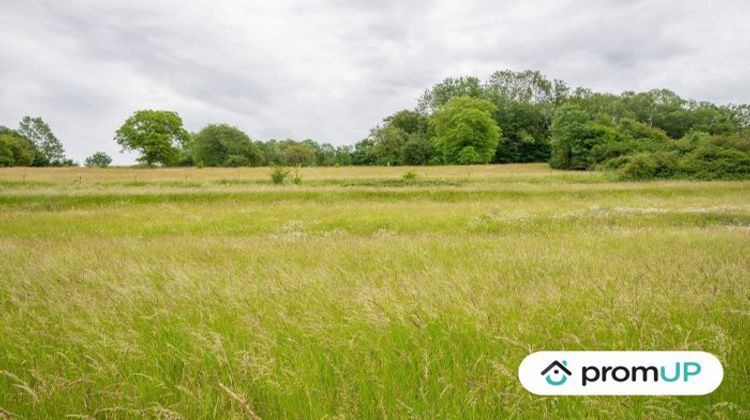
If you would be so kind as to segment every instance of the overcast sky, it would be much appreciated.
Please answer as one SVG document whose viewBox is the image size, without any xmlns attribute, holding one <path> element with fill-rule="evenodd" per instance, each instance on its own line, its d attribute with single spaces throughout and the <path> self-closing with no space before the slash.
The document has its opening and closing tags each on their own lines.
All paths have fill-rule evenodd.
<svg viewBox="0 0 750 420">
<path fill-rule="evenodd" d="M 0 124 L 16 128 L 23 115 L 42 116 L 65 145 L 68 156 L 80 162 L 94 151 L 106 151 L 119 163 L 133 163 L 134 155 L 121 154 L 112 139 L 114 132 L 135 109 L 177 110 L 189 130 L 197 130 L 209 123 L 224 122 L 240 127 L 254 139 L 310 138 L 335 144 L 351 144 L 366 136 L 370 128 L 396 110 L 415 107 L 417 97 L 428 87 L 449 76 L 474 75 L 483 79 L 497 69 L 539 69 L 550 77 L 566 80 L 570 85 L 614 92 L 667 87 L 686 97 L 724 103 L 750 103 L 750 1 L 616 1 L 612 0 L 480 1 L 273 0 L 269 1 L 48 0 L 0 0 Z"/>
</svg>

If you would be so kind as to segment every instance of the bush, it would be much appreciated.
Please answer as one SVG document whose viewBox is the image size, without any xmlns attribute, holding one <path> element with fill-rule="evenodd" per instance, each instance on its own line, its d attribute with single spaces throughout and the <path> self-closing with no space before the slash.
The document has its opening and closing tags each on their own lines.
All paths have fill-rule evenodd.
<svg viewBox="0 0 750 420">
<path fill-rule="evenodd" d="M 654 178 L 657 172 L 657 164 L 650 154 L 643 153 L 641 154 L 637 154 L 630 157 L 628 162 L 626 163 L 619 169 L 618 174 L 621 179 L 632 180 L 642 180 Z"/>
<path fill-rule="evenodd" d="M 294 172 L 294 175 L 292 179 L 293 184 L 297 185 L 301 185 L 302 183 L 302 178 L 299 173 L 299 167 L 297 167 Z"/>
<path fill-rule="evenodd" d="M 700 147 L 680 160 L 677 170 L 678 175 L 684 177 L 708 180 L 727 179 L 746 179 L 750 178 L 750 153 L 739 150 L 722 148 L 714 145 L 708 144 Z"/>
<path fill-rule="evenodd" d="M 417 178 L 417 174 L 414 170 L 410 170 L 405 172 L 402 176 L 402 180 L 406 182 L 408 182 L 415 181 Z"/>
<path fill-rule="evenodd" d="M 285 180 L 290 173 L 290 170 L 280 166 L 274 166 L 271 171 L 270 176 L 272 183 L 279 185 L 283 184 Z"/>
</svg>

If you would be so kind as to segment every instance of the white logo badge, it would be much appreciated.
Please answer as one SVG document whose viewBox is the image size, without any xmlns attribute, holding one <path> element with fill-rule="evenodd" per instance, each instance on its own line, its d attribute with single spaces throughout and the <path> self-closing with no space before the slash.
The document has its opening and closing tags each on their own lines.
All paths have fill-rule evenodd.
<svg viewBox="0 0 750 420">
<path fill-rule="evenodd" d="M 712 392 L 721 384 L 723 377 L 723 368 L 717 357 L 705 352 L 687 351 L 545 351 L 531 354 L 524 359 L 519 367 L 519 378 L 523 386 L 532 393 L 542 395 L 703 395 Z"/>
</svg>

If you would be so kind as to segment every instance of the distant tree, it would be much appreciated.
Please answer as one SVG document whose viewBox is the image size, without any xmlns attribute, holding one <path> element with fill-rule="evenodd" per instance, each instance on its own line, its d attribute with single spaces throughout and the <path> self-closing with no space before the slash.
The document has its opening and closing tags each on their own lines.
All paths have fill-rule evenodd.
<svg viewBox="0 0 750 420">
<path fill-rule="evenodd" d="M 486 85 L 486 89 L 490 96 L 499 96 L 509 101 L 528 104 L 553 103 L 557 95 L 563 94 L 562 93 L 555 90 L 562 90 L 566 89 L 564 83 L 557 81 L 554 84 L 538 71 L 526 70 L 527 71 L 516 72 L 508 70 L 494 72 L 490 77 Z"/>
<path fill-rule="evenodd" d="M 545 109 L 540 105 L 529 103 L 514 102 L 497 97 L 494 102 L 499 109 L 493 114 L 495 120 L 502 129 L 502 135 L 497 147 L 493 162 L 500 163 L 525 162 L 543 162 L 548 160 L 550 155 L 549 138 L 549 126 L 552 120 L 547 118 Z"/>
<path fill-rule="evenodd" d="M 372 151 L 375 157 L 375 163 L 379 165 L 403 165 L 403 149 L 409 138 L 409 134 L 405 131 L 392 124 L 388 125 L 374 129 L 371 136 L 375 142 Z"/>
<path fill-rule="evenodd" d="M 335 156 L 336 156 L 335 161 L 335 166 L 347 166 L 352 164 L 353 147 L 348 145 L 344 145 L 336 147 Z"/>
<path fill-rule="evenodd" d="M 375 145 L 375 141 L 371 138 L 366 138 L 356 143 L 354 147 L 354 151 L 352 153 L 352 164 L 357 165 L 375 165 L 377 161 L 377 158 L 373 151 Z"/>
<path fill-rule="evenodd" d="M 410 135 L 418 134 L 422 135 L 427 133 L 429 129 L 429 116 L 423 113 L 415 110 L 401 110 L 392 115 L 387 117 L 383 120 L 384 126 L 391 126 L 402 130 L 406 133 Z"/>
<path fill-rule="evenodd" d="M 22 137 L 9 134 L 0 134 L 0 166 L 31 166 L 34 160 L 35 154 L 35 150 L 33 146 L 29 141 Z"/>
<path fill-rule="evenodd" d="M 308 166 L 313 166 L 317 165 L 322 166 L 319 162 L 319 158 L 322 153 L 322 146 L 318 143 L 312 139 L 307 138 L 300 143 L 309 149 L 313 151 L 313 157 L 312 162 L 309 163 Z"/>
<path fill-rule="evenodd" d="M 329 143 L 325 143 L 320 145 L 316 149 L 316 153 L 315 164 L 318 166 L 334 166 L 336 163 L 336 148 Z"/>
<path fill-rule="evenodd" d="M 424 137 L 417 135 L 411 135 L 408 140 L 404 145 L 402 151 L 403 159 L 403 163 L 407 165 L 425 165 L 430 162 L 435 152 L 434 148 L 431 142 Z"/>
<path fill-rule="evenodd" d="M 424 92 L 418 103 L 418 110 L 425 112 L 434 112 L 447 103 L 450 99 L 463 96 L 467 96 L 475 98 L 481 98 L 485 97 L 485 92 L 484 87 L 480 80 L 476 77 L 468 76 L 469 77 L 448 78 L 430 88 Z"/>
<path fill-rule="evenodd" d="M 315 148 L 311 147 L 310 143 L 299 142 L 289 139 L 287 139 L 279 143 L 280 156 L 282 165 L 293 166 L 309 166 L 315 164 L 316 152 Z"/>
<path fill-rule="evenodd" d="M 192 145 L 192 157 L 195 162 L 201 162 L 202 165 L 214 167 L 219 166 L 233 167 L 240 166 L 258 166 L 262 161 L 261 152 L 258 148 L 245 133 L 237 128 L 224 124 L 212 124 L 205 127 L 193 136 Z"/>
<path fill-rule="evenodd" d="M 38 166 L 55 165 L 57 166 L 66 164 L 66 160 L 63 146 L 51 130 L 47 123 L 40 117 L 33 117 L 25 116 L 20 123 L 18 133 L 22 136 L 30 141 L 38 152 L 33 165 Z"/>
<path fill-rule="evenodd" d="M 369 138 L 371 145 L 367 150 L 366 157 L 355 150 L 355 160 L 368 159 L 368 164 L 387 165 L 402 165 L 415 160 L 420 161 L 424 158 L 417 156 L 421 153 L 431 154 L 432 149 L 429 144 L 419 150 L 419 146 L 423 146 L 434 133 L 429 116 L 421 112 L 413 110 L 402 110 L 383 119 L 382 124 L 372 129 Z M 360 150 L 364 146 L 370 143 L 361 143 Z M 410 150 L 405 150 L 408 143 Z"/>
<path fill-rule="evenodd" d="M 448 163 L 466 164 L 471 163 L 488 163 L 495 154 L 501 131 L 497 124 L 491 115 L 497 110 L 495 105 L 486 100 L 462 96 L 450 100 L 434 114 L 436 141 L 436 147 L 442 152 L 444 161 Z"/>
<path fill-rule="evenodd" d="M 114 140 L 125 150 L 133 150 L 141 153 L 137 161 L 150 165 L 158 164 L 169 166 L 176 164 L 179 158 L 179 149 L 185 142 L 189 141 L 189 134 L 183 128 L 182 121 L 177 112 L 157 110 L 141 110 L 136 112 L 126 120 L 124 124 L 117 130 Z"/>
<path fill-rule="evenodd" d="M 195 136 L 198 134 L 194 132 L 189 132 L 183 143 L 177 146 L 177 156 L 178 154 L 176 165 L 184 167 L 193 166 L 198 166 L 196 161 L 194 160 L 193 156 L 195 141 Z"/>
<path fill-rule="evenodd" d="M 259 146 L 263 158 L 261 163 L 268 166 L 277 165 L 281 165 L 282 159 L 280 147 L 280 143 L 276 139 L 272 139 L 265 142 L 256 142 L 256 145 Z"/>
<path fill-rule="evenodd" d="M 586 169 L 588 165 L 588 154 L 593 145 L 588 137 L 587 130 L 591 118 L 587 112 L 575 105 L 564 105 L 555 112 L 551 128 L 551 157 L 550 164 L 553 168 L 562 169 Z"/>
<path fill-rule="evenodd" d="M 624 137 L 622 132 L 607 119 L 595 120 L 585 111 L 575 105 L 564 105 L 556 110 L 551 127 L 551 154 L 550 165 L 554 168 L 579 170 L 592 169 L 596 161 L 593 153 L 598 147 L 623 141 Z"/>
<path fill-rule="evenodd" d="M 96 152 L 85 159 L 84 164 L 87 167 L 93 167 L 104 168 L 109 166 L 112 162 L 112 158 L 107 154 L 103 152 Z"/>
</svg>

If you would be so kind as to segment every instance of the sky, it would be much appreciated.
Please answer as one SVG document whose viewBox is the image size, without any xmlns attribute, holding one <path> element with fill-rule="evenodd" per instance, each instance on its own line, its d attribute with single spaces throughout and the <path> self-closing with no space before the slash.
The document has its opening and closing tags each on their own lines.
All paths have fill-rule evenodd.
<svg viewBox="0 0 750 420">
<path fill-rule="evenodd" d="M 351 144 L 367 136 L 370 128 L 395 111 L 414 108 L 424 90 L 447 77 L 473 75 L 485 80 L 493 71 L 534 69 L 568 84 L 616 93 L 666 87 L 685 97 L 721 103 L 750 103 L 750 0 L 698 1 L 533 0 L 517 1 L 485 0 L 436 1 L 379 0 L 167 1 L 149 0 L 0 0 L 0 125 L 16 128 L 23 115 L 42 116 L 65 146 L 68 157 L 80 162 L 96 150 L 112 155 L 116 165 L 133 163 L 137 155 L 121 152 L 112 139 L 117 128 L 137 109 L 164 109 L 178 112 L 188 130 L 196 131 L 211 123 L 227 123 L 243 130 L 255 140 L 309 138 L 338 145 Z"/>
</svg>

